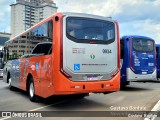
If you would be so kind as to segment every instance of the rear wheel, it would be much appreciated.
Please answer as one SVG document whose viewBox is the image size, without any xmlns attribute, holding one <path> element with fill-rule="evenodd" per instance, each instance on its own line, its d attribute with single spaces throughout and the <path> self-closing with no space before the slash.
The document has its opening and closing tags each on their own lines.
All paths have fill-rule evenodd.
<svg viewBox="0 0 160 120">
<path fill-rule="evenodd" d="M 29 82 L 28 90 L 29 98 L 32 102 L 36 102 L 37 98 L 36 94 L 35 96 L 35 91 L 33 79 L 32 77 Z"/>
</svg>

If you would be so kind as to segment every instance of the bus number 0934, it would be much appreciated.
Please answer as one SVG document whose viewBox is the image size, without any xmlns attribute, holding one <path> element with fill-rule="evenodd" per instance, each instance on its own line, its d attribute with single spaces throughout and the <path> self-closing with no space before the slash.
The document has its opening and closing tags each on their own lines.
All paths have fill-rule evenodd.
<svg viewBox="0 0 160 120">
<path fill-rule="evenodd" d="M 113 52 L 109 49 L 104 49 L 101 51 L 105 54 L 111 54 Z"/>
</svg>

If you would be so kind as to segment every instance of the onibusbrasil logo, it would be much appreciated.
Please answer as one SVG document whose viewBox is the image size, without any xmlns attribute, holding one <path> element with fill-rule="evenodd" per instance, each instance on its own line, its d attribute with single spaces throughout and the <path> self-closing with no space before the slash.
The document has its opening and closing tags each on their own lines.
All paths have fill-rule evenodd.
<svg viewBox="0 0 160 120">
<path fill-rule="evenodd" d="M 90 56 L 91 59 L 95 59 L 95 55 L 92 53 Z"/>
</svg>

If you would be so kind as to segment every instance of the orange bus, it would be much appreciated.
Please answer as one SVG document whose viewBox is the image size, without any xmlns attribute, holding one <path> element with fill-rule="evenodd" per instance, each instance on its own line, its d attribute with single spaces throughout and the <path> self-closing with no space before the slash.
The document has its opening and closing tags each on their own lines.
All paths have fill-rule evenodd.
<svg viewBox="0 0 160 120">
<path fill-rule="evenodd" d="M 36 101 L 37 96 L 45 98 L 55 95 L 68 95 L 72 94 L 83 95 L 87 95 L 90 93 L 105 93 L 103 94 L 114 92 L 120 90 L 120 45 L 119 30 L 118 23 L 110 18 L 99 16 L 87 14 L 77 13 L 57 13 L 37 24 L 21 34 L 14 38 L 6 42 L 4 48 L 4 63 L 6 63 L 3 73 L 3 81 L 9 84 L 10 89 L 16 87 L 23 90 L 28 92 L 31 101 Z"/>
</svg>

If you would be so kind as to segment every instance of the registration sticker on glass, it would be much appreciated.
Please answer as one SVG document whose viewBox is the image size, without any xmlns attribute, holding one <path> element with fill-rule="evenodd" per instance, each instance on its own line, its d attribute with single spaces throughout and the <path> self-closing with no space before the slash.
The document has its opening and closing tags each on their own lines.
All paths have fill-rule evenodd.
<svg viewBox="0 0 160 120">
<path fill-rule="evenodd" d="M 96 76 L 89 76 L 88 75 L 87 80 L 98 80 L 98 77 Z"/>
</svg>

